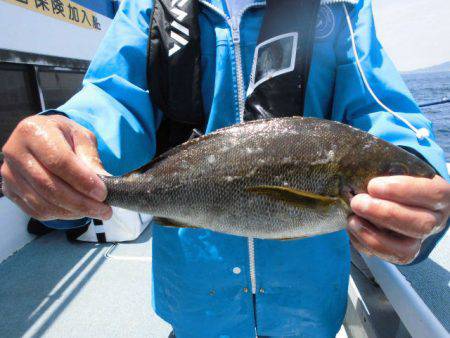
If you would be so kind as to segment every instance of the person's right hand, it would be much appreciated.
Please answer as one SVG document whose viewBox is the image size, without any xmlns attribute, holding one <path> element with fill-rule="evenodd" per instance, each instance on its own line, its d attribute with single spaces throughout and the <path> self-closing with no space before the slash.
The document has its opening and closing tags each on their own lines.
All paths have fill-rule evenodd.
<svg viewBox="0 0 450 338">
<path fill-rule="evenodd" d="M 112 209 L 104 203 L 107 193 L 106 187 L 97 174 L 108 174 L 104 170 L 98 155 L 96 138 L 90 131 L 64 116 L 55 115 L 51 116 L 38 116 L 28 117 L 20 122 L 3 148 L 4 162 L 1 168 L 1 175 L 3 179 L 3 193 L 21 208 L 25 212 L 32 217 L 42 221 L 59 219 L 70 220 L 88 217 L 107 220 L 112 216 Z"/>
</svg>

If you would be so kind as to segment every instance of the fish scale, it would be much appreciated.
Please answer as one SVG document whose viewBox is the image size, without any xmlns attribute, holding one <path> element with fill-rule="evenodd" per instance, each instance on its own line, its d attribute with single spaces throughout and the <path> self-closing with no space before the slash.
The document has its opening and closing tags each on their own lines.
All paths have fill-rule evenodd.
<svg viewBox="0 0 450 338">
<path fill-rule="evenodd" d="M 364 132 L 338 122 L 302 117 L 289 117 L 248 122 L 219 130 L 211 134 L 178 146 L 138 171 L 122 177 L 102 177 L 108 189 L 107 204 L 153 215 L 166 225 L 203 228 L 234 235 L 265 239 L 294 239 L 329 233 L 343 229 L 351 212 L 349 205 L 351 197 L 357 193 L 366 192 L 367 183 L 374 177 L 395 174 L 408 174 L 414 176 L 433 177 L 435 172 L 428 164 L 402 149 Z"/>
</svg>

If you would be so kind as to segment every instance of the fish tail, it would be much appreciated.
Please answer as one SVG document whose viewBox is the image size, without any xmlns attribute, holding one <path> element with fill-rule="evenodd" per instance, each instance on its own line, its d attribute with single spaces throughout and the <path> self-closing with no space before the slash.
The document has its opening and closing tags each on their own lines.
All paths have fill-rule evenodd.
<svg viewBox="0 0 450 338">
<path fill-rule="evenodd" d="M 105 203 L 106 203 L 112 206 L 118 206 L 114 204 L 120 203 L 121 196 L 126 190 L 126 185 L 122 177 L 116 176 L 109 176 L 99 175 L 100 179 L 105 183 L 106 189 L 108 193 L 106 197 Z"/>
</svg>

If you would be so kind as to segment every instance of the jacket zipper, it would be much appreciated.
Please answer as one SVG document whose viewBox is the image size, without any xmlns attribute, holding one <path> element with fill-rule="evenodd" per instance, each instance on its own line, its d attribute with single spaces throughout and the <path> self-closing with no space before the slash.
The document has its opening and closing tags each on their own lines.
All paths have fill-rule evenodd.
<svg viewBox="0 0 450 338">
<path fill-rule="evenodd" d="M 242 9 L 234 23 L 232 19 L 215 6 L 209 3 L 204 0 L 200 0 L 200 2 L 225 19 L 231 29 L 232 33 L 233 46 L 235 51 L 237 85 L 238 87 L 238 98 L 239 122 L 242 123 L 244 118 L 244 114 L 246 95 L 244 85 L 244 79 L 242 61 L 242 57 L 240 39 L 240 25 L 242 17 L 247 10 L 251 8 L 262 7 L 266 5 L 266 2 L 256 2 L 247 6 Z M 256 294 L 256 282 L 255 261 L 254 238 L 248 238 L 248 246 L 249 264 L 251 288 L 252 294 Z"/>
<path fill-rule="evenodd" d="M 238 99 L 239 119 L 240 124 L 243 122 L 243 118 L 245 106 L 245 99 L 244 80 L 242 62 L 242 56 L 240 40 L 240 15 L 239 20 L 234 23 L 230 21 L 229 23 L 232 29 L 232 37 L 235 51 L 236 69 L 236 73 L 238 92 Z"/>
</svg>

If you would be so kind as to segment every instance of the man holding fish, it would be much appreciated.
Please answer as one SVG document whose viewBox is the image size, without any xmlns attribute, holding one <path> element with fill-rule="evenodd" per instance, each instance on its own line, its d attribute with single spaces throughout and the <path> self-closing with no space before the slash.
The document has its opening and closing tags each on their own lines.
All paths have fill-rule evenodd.
<svg viewBox="0 0 450 338">
<path fill-rule="evenodd" d="M 398 264 L 416 263 L 426 258 L 443 234 L 450 214 L 450 186 L 443 153 L 434 140 L 429 122 L 425 119 L 376 38 L 370 0 L 276 1 L 234 1 L 133 1 L 124 1 L 86 76 L 83 89 L 61 108 L 21 121 L 4 148 L 3 192 L 26 212 L 39 220 L 75 220 L 87 217 L 109 219 L 112 205 L 150 212 L 159 217 L 153 231 L 154 311 L 173 326 L 177 337 L 334 337 L 340 328 L 345 312 L 350 265 L 349 242 L 359 251 Z M 121 178 L 107 175 L 123 175 L 149 162 L 156 155 L 186 139 L 186 132 L 196 125 L 207 135 L 168 151 L 140 171 Z"/>
</svg>

